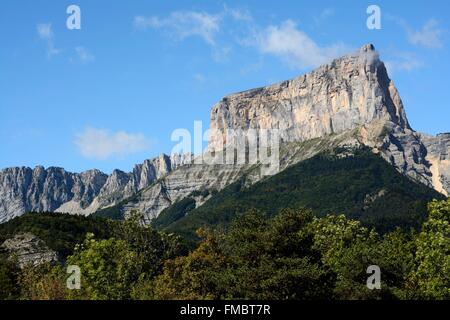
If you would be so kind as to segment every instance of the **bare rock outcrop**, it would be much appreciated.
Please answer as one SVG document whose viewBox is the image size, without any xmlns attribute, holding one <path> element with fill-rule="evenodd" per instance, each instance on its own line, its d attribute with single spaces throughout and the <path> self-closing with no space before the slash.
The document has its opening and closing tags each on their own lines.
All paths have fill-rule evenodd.
<svg viewBox="0 0 450 320">
<path fill-rule="evenodd" d="M 410 129 L 400 97 L 393 83 L 389 78 L 384 64 L 379 60 L 378 54 L 372 45 L 365 45 L 357 53 L 337 59 L 327 65 L 322 66 L 312 72 L 291 80 L 263 88 L 255 89 L 227 96 L 212 108 L 210 128 L 217 131 L 210 137 L 210 147 L 218 150 L 224 143 L 224 132 L 228 129 L 280 129 L 282 141 L 303 141 L 345 131 L 354 129 L 364 124 L 380 120 L 389 121 L 404 129 Z"/>
<path fill-rule="evenodd" d="M 38 265 L 44 263 L 56 263 L 58 259 L 57 253 L 49 248 L 47 246 L 43 241 L 36 236 L 30 233 L 19 233 L 12 238 L 5 240 L 1 246 L 1 248 L 5 250 L 9 253 L 11 258 L 16 259 L 20 267 L 22 268 L 28 265 Z"/>
<path fill-rule="evenodd" d="M 229 95 L 224 98 L 211 109 L 211 133 L 208 151 L 221 151 L 227 144 L 227 130 L 278 129 L 281 137 L 280 169 L 313 156 L 319 152 L 339 146 L 366 146 L 379 154 L 400 172 L 417 181 L 425 184 L 446 195 L 450 195 L 450 134 L 431 136 L 414 131 L 409 124 L 400 95 L 373 45 L 369 44 L 362 47 L 358 52 L 339 58 L 304 75 L 291 80 L 265 87 Z M 144 213 L 148 221 L 156 217 L 165 208 L 198 190 L 220 190 L 245 174 L 250 184 L 262 178 L 255 171 L 255 164 L 222 165 L 192 164 L 192 155 L 161 156 L 138 165 L 129 174 L 116 169 L 110 176 L 94 170 L 79 174 L 69 173 L 60 168 L 10 168 L 0 171 L 0 223 L 29 211 L 51 211 L 87 214 L 122 203 L 121 209 L 124 214 L 136 209 Z"/>
<path fill-rule="evenodd" d="M 132 172 L 128 173 L 116 170 L 109 176 L 97 170 L 91 170 L 81 173 L 70 173 L 61 168 L 46 168 L 39 166 L 33 169 L 25 167 L 8 168 L 0 171 L 0 223 L 4 222 L 28 212 L 59 212 L 88 215 L 101 208 L 113 205 L 150 185 L 156 180 L 166 175 L 188 160 L 187 156 L 174 155 L 172 158 L 164 155 L 151 160 L 147 160 L 143 163 L 136 165 Z"/>
</svg>

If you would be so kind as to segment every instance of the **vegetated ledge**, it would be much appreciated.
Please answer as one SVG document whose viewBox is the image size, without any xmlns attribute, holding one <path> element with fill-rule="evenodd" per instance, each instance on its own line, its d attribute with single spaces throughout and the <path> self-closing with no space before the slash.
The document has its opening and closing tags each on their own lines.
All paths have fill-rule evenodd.
<svg viewBox="0 0 450 320">
<path fill-rule="evenodd" d="M 198 208 L 192 209 L 189 200 L 183 200 L 166 209 L 166 213 L 155 219 L 152 224 L 165 230 L 178 233 L 189 238 L 195 238 L 195 230 L 204 225 L 217 226 L 225 226 L 236 217 L 253 208 L 274 216 L 282 208 L 310 208 L 318 216 L 324 216 L 328 214 L 345 214 L 348 218 L 361 221 L 365 225 L 374 228 L 382 234 L 398 227 L 405 229 L 413 228 L 418 229 L 425 218 L 427 203 L 434 199 L 446 199 L 442 194 L 401 174 L 383 159 L 366 148 L 351 151 L 354 153 L 347 156 L 337 153 L 323 153 L 293 165 L 276 175 L 265 179 L 249 187 L 245 182 L 245 176 L 216 194 Z M 169 217 L 173 217 L 173 221 L 169 221 Z"/>
</svg>

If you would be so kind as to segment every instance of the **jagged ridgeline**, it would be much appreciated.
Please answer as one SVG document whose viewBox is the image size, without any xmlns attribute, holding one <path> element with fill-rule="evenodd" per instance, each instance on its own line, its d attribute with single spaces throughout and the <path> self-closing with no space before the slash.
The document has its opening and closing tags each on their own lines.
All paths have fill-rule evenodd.
<svg viewBox="0 0 450 320">
<path fill-rule="evenodd" d="M 0 221 L 4 222 L 28 212 L 67 212 L 72 214 L 97 215 L 120 219 L 137 210 L 144 215 L 146 223 L 192 235 L 192 230 L 203 223 L 213 224 L 225 222 L 252 206 L 271 214 L 281 207 L 303 206 L 312 208 L 317 214 L 342 213 L 376 227 L 382 231 L 396 226 L 417 227 L 425 213 L 425 203 L 432 198 L 442 198 L 450 194 L 450 134 L 431 136 L 414 131 L 409 124 L 401 98 L 383 63 L 372 45 L 365 45 L 357 52 L 337 59 L 303 76 L 284 82 L 227 96 L 212 108 L 210 127 L 216 130 L 209 144 L 209 149 L 219 151 L 226 130 L 279 129 L 281 138 L 280 171 L 277 175 L 261 180 L 258 165 L 200 165 L 191 163 L 191 156 L 161 156 L 137 166 L 130 174 L 117 170 L 110 175 L 94 170 L 79 174 L 69 173 L 60 168 L 11 168 L 0 171 Z"/>
</svg>

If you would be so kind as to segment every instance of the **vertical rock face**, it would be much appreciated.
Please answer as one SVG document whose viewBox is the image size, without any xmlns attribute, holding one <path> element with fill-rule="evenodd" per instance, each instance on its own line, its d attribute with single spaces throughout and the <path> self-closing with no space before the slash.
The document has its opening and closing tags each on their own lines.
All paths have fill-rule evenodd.
<svg viewBox="0 0 450 320">
<path fill-rule="evenodd" d="M 97 170 L 92 170 L 79 174 L 70 173 L 61 168 L 52 167 L 47 169 L 39 166 L 34 169 L 24 167 L 18 168 L 8 168 L 0 172 L 0 221 L 5 221 L 30 210 L 40 212 L 57 210 L 61 204 L 65 203 L 71 200 L 78 202 L 81 207 L 90 204 L 99 191 L 107 179 L 106 175 Z"/>
<path fill-rule="evenodd" d="M 141 189 L 149 186 L 156 180 L 166 175 L 177 167 L 184 164 L 188 156 L 173 155 L 175 162 L 165 155 L 151 160 L 147 160 L 142 164 L 136 165 L 131 174 L 116 170 L 109 176 L 97 170 L 90 170 L 79 174 L 67 172 L 63 169 L 51 167 L 46 169 L 40 166 L 33 169 L 25 167 L 8 168 L 0 171 L 0 223 L 9 220 L 26 212 L 61 212 L 79 214 L 89 214 L 100 208 L 112 205 L 132 195 Z"/>
<path fill-rule="evenodd" d="M 431 173 L 432 185 L 438 191 L 450 197 L 450 133 L 446 133 L 438 135 L 435 137 L 422 134 L 421 139 L 427 151 L 426 160 L 428 161 Z"/>
<path fill-rule="evenodd" d="M 204 190 L 220 190 L 238 179 L 249 166 L 229 165 L 218 165 L 192 164 L 183 166 L 164 177 L 148 188 L 143 189 L 136 196 L 134 200 L 127 203 L 123 206 L 122 210 L 125 216 L 133 210 L 137 210 L 145 216 L 146 223 L 158 216 L 160 212 L 174 203 L 183 199 L 195 191 Z"/>
<path fill-rule="evenodd" d="M 98 196 L 87 210 L 87 213 L 91 213 L 101 208 L 107 207 L 115 204 L 119 201 L 131 196 L 140 190 L 149 186 L 159 179 L 166 176 L 180 166 L 190 162 L 192 157 L 191 155 L 181 155 L 175 154 L 170 157 L 163 154 L 155 159 L 143 161 L 144 163 L 136 165 L 131 173 L 125 173 L 116 169 L 111 176 L 109 176 L 105 184 L 100 191 Z"/>
<path fill-rule="evenodd" d="M 369 146 L 402 173 L 445 194 L 450 192 L 449 180 L 448 153 L 450 146 L 446 136 L 430 137 L 417 133 L 410 127 L 399 93 L 390 78 L 373 45 L 365 45 L 357 53 L 337 59 L 332 62 L 298 78 L 270 86 L 230 95 L 224 98 L 212 108 L 211 115 L 209 150 L 221 150 L 226 144 L 226 130 L 231 129 L 245 131 L 249 129 L 279 129 L 281 139 L 290 146 L 280 156 L 280 169 L 324 151 L 320 145 L 323 141 L 331 147 L 342 146 Z M 145 214 L 149 220 L 156 217 L 165 208 L 189 195 L 193 191 L 204 189 L 220 189 L 239 178 L 244 171 L 248 170 L 249 166 L 226 166 L 216 167 L 204 165 L 196 165 L 189 167 L 184 167 L 171 173 L 153 186 L 139 193 L 137 200 L 126 204 L 123 208 L 124 213 L 136 209 Z M 300 156 L 291 156 L 297 153 L 295 143 L 307 141 L 319 137 L 321 142 L 300 150 Z"/>
<path fill-rule="evenodd" d="M 446 195 L 450 194 L 450 173 L 448 155 L 450 147 L 448 134 L 432 137 L 415 132 L 409 125 L 399 93 L 388 75 L 384 64 L 380 59 L 373 45 L 369 44 L 362 47 L 357 53 L 340 58 L 309 73 L 300 77 L 274 85 L 227 96 L 214 106 L 211 112 L 211 123 L 210 150 L 221 150 L 226 143 L 226 129 L 245 130 L 251 129 L 279 129 L 281 139 L 286 142 L 299 142 L 341 133 L 363 127 L 366 136 L 374 136 L 368 141 L 360 140 L 361 144 L 375 148 L 382 156 L 402 173 L 431 187 Z"/>
<path fill-rule="evenodd" d="M 222 99 L 211 111 L 211 129 L 215 129 L 216 133 L 212 135 L 210 147 L 215 150 L 220 149 L 224 142 L 223 132 L 227 129 L 281 129 L 281 138 L 285 141 L 303 141 L 353 129 L 364 124 L 379 120 L 389 121 L 405 129 L 410 129 L 405 113 L 402 102 L 395 87 L 387 74 L 384 64 L 380 61 L 377 53 L 372 45 L 366 45 L 356 54 L 343 57 L 319 68 L 312 72 L 297 78 L 267 87 L 230 95 Z"/>
<path fill-rule="evenodd" d="M 434 137 L 415 132 L 409 125 L 399 93 L 390 79 L 383 63 L 372 45 L 365 45 L 358 52 L 335 60 L 309 73 L 294 79 L 266 87 L 230 95 L 224 98 L 212 108 L 211 115 L 209 150 L 221 150 L 226 144 L 226 130 L 278 129 L 286 150 L 280 157 L 281 168 L 313 156 L 322 151 L 325 144 L 331 147 L 351 145 L 363 145 L 371 148 L 402 173 L 435 189 L 444 194 L 450 194 L 450 134 L 444 134 Z M 154 218 L 165 208 L 196 191 L 204 189 L 219 190 L 239 178 L 251 165 L 184 165 L 192 163 L 192 155 L 161 156 L 138 165 L 129 173 L 116 170 L 108 176 L 94 169 L 80 174 L 69 173 L 60 168 L 11 168 L 0 171 L 0 223 L 28 211 L 50 211 L 89 214 L 99 209 L 112 206 L 133 195 L 133 200 L 121 205 L 124 212 L 137 209 L 144 213 L 148 219 Z M 291 145 L 308 141 L 308 148 L 300 150 L 301 154 Z M 309 141 L 319 137 L 321 142 L 316 145 Z"/>
</svg>

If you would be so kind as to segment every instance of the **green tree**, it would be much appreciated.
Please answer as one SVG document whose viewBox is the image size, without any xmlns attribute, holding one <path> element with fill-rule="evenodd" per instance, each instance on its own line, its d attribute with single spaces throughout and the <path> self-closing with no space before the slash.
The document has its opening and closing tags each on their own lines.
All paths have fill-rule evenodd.
<svg viewBox="0 0 450 320">
<path fill-rule="evenodd" d="M 428 220 L 423 224 L 422 229 L 416 240 L 417 247 L 416 256 L 417 269 L 412 276 L 412 280 L 417 286 L 419 293 L 423 298 L 430 299 L 450 299 L 450 198 L 446 201 L 433 201 L 428 205 L 429 213 Z"/>
<path fill-rule="evenodd" d="M 12 259 L 4 252 L 0 252 L 0 300 L 13 300 L 18 298 L 20 294 L 20 288 L 18 282 L 18 277 L 20 270 L 17 264 L 17 262 Z"/>
<path fill-rule="evenodd" d="M 187 250 L 179 237 L 174 234 L 170 234 L 157 231 L 150 226 L 143 224 L 143 216 L 137 211 L 132 211 L 127 220 L 118 222 L 112 220 L 112 229 L 116 239 L 124 241 L 130 250 L 136 254 L 137 266 L 140 268 L 139 273 L 141 274 L 145 273 L 147 278 L 152 278 L 162 272 L 162 268 L 165 260 L 187 254 Z"/>
<path fill-rule="evenodd" d="M 342 299 L 368 299 L 377 297 L 377 292 L 369 290 L 366 285 L 367 277 L 366 271 L 368 266 L 378 264 L 376 259 L 378 236 L 375 232 L 361 226 L 360 222 L 347 219 L 344 215 L 336 216 L 330 215 L 321 219 L 315 218 L 310 226 L 314 239 L 313 248 L 317 250 L 321 253 L 321 259 L 325 266 L 331 269 L 335 275 L 335 286 L 334 290 L 335 298 Z"/>
<path fill-rule="evenodd" d="M 159 232 L 142 223 L 142 216 L 134 210 L 125 221 L 111 221 L 109 228 L 115 237 L 107 240 L 95 240 L 92 234 L 88 236 L 83 244 L 76 247 L 74 254 L 68 260 L 68 264 L 77 265 L 81 270 L 81 290 L 71 292 L 72 298 L 93 299 L 151 299 L 153 295 L 153 278 L 162 272 L 164 262 L 168 259 L 183 255 L 186 251 L 178 236 Z"/>
<path fill-rule="evenodd" d="M 312 218 L 310 210 L 283 210 L 277 217 L 269 219 L 263 214 L 255 210 L 251 210 L 234 221 L 226 232 L 200 232 L 204 239 L 196 250 L 187 256 L 167 261 L 162 275 L 156 278 L 155 287 L 155 297 L 163 299 L 304 299 L 325 298 L 329 296 L 332 285 L 330 273 L 325 270 L 318 256 L 311 253 L 312 238 L 305 230 Z"/>
<path fill-rule="evenodd" d="M 81 271 L 81 290 L 70 290 L 70 297 L 76 299 L 109 300 L 129 299 L 132 287 L 135 281 L 139 279 L 141 269 L 137 258 L 137 254 L 129 249 L 125 241 L 112 238 L 107 240 L 102 240 L 98 241 L 94 239 L 92 234 L 88 234 L 85 241 L 82 245 L 77 245 L 73 255 L 68 258 L 67 265 L 77 265 Z"/>
<path fill-rule="evenodd" d="M 226 272 L 231 281 L 228 286 L 229 295 L 234 298 L 257 299 L 316 299 L 325 298 L 329 295 L 330 283 L 330 273 L 325 270 L 318 256 L 311 247 L 312 239 L 306 227 L 312 220 L 312 211 L 301 209 L 283 209 L 273 218 L 269 219 L 260 212 L 253 210 L 234 222 L 224 239 L 225 251 L 231 262 L 230 267 Z"/>
<path fill-rule="evenodd" d="M 382 273 L 382 280 L 383 298 L 398 299 L 415 299 L 417 295 L 411 283 L 410 278 L 411 274 L 415 269 L 415 262 L 414 260 L 416 245 L 414 240 L 415 232 L 404 232 L 399 228 L 389 233 L 384 235 L 383 239 L 379 242 L 375 248 L 375 264 L 380 266 Z"/>
<path fill-rule="evenodd" d="M 225 287 L 221 285 L 221 274 L 226 268 L 227 264 L 227 260 L 219 247 L 218 237 L 212 231 L 200 229 L 197 235 L 205 240 L 200 243 L 199 247 L 186 257 L 178 257 L 172 260 L 166 261 L 163 273 L 155 279 L 155 299 L 186 299 L 190 300 L 211 299 L 218 299 L 222 297 L 224 293 Z"/>
</svg>

